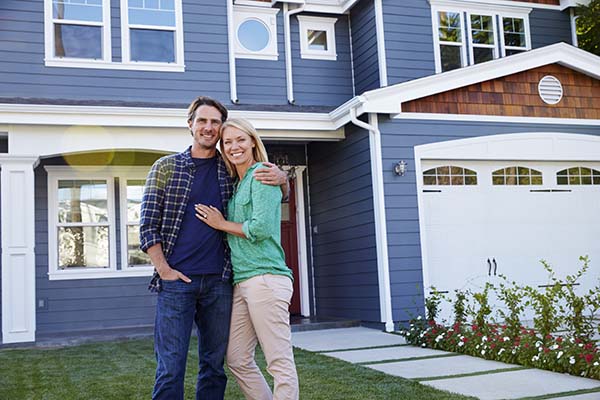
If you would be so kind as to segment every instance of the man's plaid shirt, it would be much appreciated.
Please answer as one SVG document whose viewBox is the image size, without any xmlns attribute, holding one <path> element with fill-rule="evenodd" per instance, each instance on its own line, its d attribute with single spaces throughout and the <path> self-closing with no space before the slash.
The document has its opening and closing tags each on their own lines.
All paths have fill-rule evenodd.
<svg viewBox="0 0 600 400">
<path fill-rule="evenodd" d="M 140 222 L 140 248 L 145 252 L 156 243 L 161 243 L 163 252 L 167 259 L 172 252 L 180 229 L 191 190 L 194 174 L 196 168 L 191 156 L 191 146 L 185 152 L 163 157 L 155 162 L 148 175 L 142 200 Z M 233 192 L 233 181 L 228 173 L 224 162 L 219 152 L 217 152 L 217 174 L 220 190 L 224 215 L 227 215 L 227 204 Z M 226 241 L 226 235 L 222 235 L 225 243 L 225 258 L 222 276 L 223 280 L 230 280 L 232 273 L 232 267 L 230 257 L 230 250 Z M 152 291 L 160 291 L 160 280 L 156 271 L 148 287 Z"/>
</svg>

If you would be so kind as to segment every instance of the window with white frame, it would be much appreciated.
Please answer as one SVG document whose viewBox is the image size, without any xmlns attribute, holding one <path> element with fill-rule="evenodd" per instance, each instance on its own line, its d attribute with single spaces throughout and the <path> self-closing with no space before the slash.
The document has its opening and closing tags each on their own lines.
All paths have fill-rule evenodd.
<svg viewBox="0 0 600 400">
<path fill-rule="evenodd" d="M 148 168 L 144 167 L 136 167 L 125 169 L 110 166 L 98 172 L 98 167 L 83 167 L 47 166 L 48 180 L 48 232 L 49 276 L 50 280 L 142 276 L 148 276 L 153 272 L 147 255 L 139 250 L 139 212 L 144 181 Z M 121 242 L 121 261 L 117 260 L 117 241 Z M 120 221 L 118 230 L 116 221 Z"/>
<path fill-rule="evenodd" d="M 298 15 L 299 26 L 301 58 L 309 59 L 336 60 L 337 58 L 335 38 L 335 28 L 336 18 L 331 18 L 307 16 Z"/>
<path fill-rule="evenodd" d="M 432 8 L 432 18 L 434 34 L 434 50 L 436 66 L 436 72 L 444 72 L 463 67 L 526 51 L 531 48 L 530 40 L 528 14 L 531 8 L 519 8 L 507 6 L 495 6 L 483 7 L 479 5 L 475 7 L 467 2 L 444 0 L 431 0 Z"/>
<path fill-rule="evenodd" d="M 109 0 L 46 0 L 45 4 L 46 22 L 46 59 L 70 60 L 110 61 L 110 27 Z"/>
<path fill-rule="evenodd" d="M 177 65 L 183 65 L 183 37 L 181 15 L 181 0 L 121 0 L 122 37 L 123 41 L 123 63 L 159 63 Z"/>
<path fill-rule="evenodd" d="M 270 60 L 278 60 L 277 39 L 277 25 L 276 16 L 280 9 L 274 8 L 241 6 L 237 5 L 234 8 L 235 56 L 238 58 L 244 58 Z"/>
<path fill-rule="evenodd" d="M 163 71 L 184 72 L 182 0 L 120 0 L 121 49 L 122 53 L 115 56 L 122 61 L 112 62 L 111 33 L 111 12 L 110 0 L 45 0 L 45 66 Z"/>
</svg>

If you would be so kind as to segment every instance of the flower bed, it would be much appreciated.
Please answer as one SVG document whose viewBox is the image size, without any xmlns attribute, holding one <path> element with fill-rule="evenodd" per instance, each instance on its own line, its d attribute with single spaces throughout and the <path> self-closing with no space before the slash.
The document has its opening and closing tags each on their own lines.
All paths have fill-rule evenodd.
<svg viewBox="0 0 600 400">
<path fill-rule="evenodd" d="M 426 299 L 427 318 L 418 317 L 410 321 L 409 328 L 400 332 L 410 344 L 469 355 L 497 361 L 600 379 L 600 354 L 597 344 L 592 338 L 599 330 L 595 316 L 600 307 L 600 288 L 596 288 L 581 296 L 575 294 L 574 285 L 588 269 L 588 258 L 582 258 L 584 265 L 575 275 L 566 277 L 562 282 L 556 279 L 550 267 L 543 263 L 555 283 L 541 290 L 505 282 L 496 287 L 488 283 L 480 293 L 458 292 L 451 302 L 454 312 L 454 321 L 451 325 L 438 322 L 437 317 L 440 304 L 448 299 L 434 290 L 432 295 Z M 487 297 L 494 291 L 507 308 L 498 314 L 503 323 L 497 323 Z M 533 320 L 534 330 L 521 325 L 520 318 L 526 307 L 534 310 L 536 314 Z M 467 318 L 473 322 L 467 323 Z M 554 333 L 560 330 L 561 334 Z"/>
</svg>

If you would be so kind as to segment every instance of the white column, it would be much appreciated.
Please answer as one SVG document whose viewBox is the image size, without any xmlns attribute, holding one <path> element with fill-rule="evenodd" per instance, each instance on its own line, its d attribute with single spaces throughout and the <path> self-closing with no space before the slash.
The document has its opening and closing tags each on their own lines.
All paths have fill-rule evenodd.
<svg viewBox="0 0 600 400">
<path fill-rule="evenodd" d="M 2 343 L 30 342 L 35 341 L 36 318 L 35 299 L 35 263 L 34 244 L 35 240 L 34 217 L 34 175 L 33 170 L 38 161 L 38 156 L 17 156 L 1 155 L 0 160 L 0 191 L 2 266 Z"/>
</svg>

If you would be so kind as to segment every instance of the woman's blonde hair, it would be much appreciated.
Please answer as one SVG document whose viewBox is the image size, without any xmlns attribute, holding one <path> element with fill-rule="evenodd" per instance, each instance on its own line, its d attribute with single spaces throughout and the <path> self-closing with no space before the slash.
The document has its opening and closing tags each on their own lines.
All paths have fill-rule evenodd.
<svg viewBox="0 0 600 400">
<path fill-rule="evenodd" d="M 227 158 L 224 151 L 223 134 L 224 130 L 229 127 L 236 128 L 249 135 L 253 141 L 255 145 L 253 149 L 253 157 L 256 162 L 268 162 L 268 156 L 265 147 L 256 130 L 250 122 L 241 118 L 232 118 L 224 122 L 221 127 L 220 132 L 221 139 L 220 142 L 220 150 L 224 160 L 225 164 L 230 175 L 235 178 L 238 178 L 237 172 L 234 166 Z"/>
</svg>

